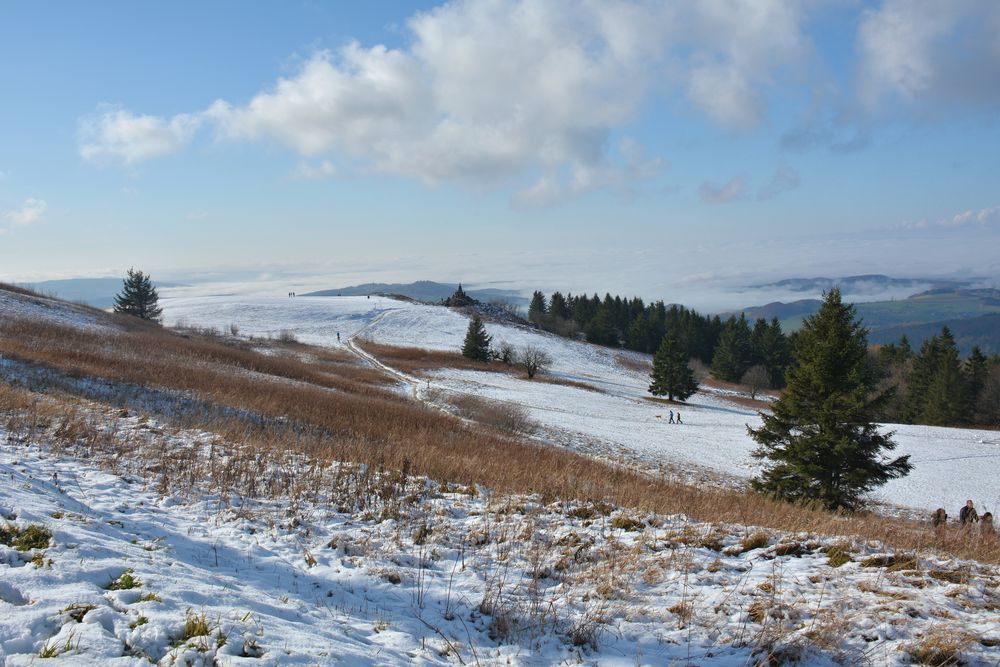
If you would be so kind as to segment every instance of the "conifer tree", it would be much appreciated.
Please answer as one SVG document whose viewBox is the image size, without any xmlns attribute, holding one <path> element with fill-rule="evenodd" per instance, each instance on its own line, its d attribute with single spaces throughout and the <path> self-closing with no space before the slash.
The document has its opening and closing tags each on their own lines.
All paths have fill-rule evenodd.
<svg viewBox="0 0 1000 667">
<path fill-rule="evenodd" d="M 548 314 L 554 319 L 568 319 L 570 314 L 566 299 L 560 292 L 556 291 L 551 296 L 548 307 Z"/>
<path fill-rule="evenodd" d="M 465 339 L 462 351 L 463 356 L 472 360 L 485 362 L 489 361 L 491 356 L 490 349 L 490 345 L 492 338 L 487 333 L 484 325 L 480 317 L 474 314 L 471 318 Z"/>
<path fill-rule="evenodd" d="M 649 392 L 655 396 L 667 396 L 670 401 L 676 399 L 683 401 L 696 392 L 698 385 L 688 364 L 688 359 L 672 331 L 664 336 L 654 357 Z"/>
<path fill-rule="evenodd" d="M 965 377 L 967 398 L 966 415 L 971 422 L 976 420 L 977 406 L 989 373 L 989 361 L 978 346 L 974 346 L 964 364 L 962 370 Z"/>
<path fill-rule="evenodd" d="M 530 301 L 528 312 L 528 320 L 535 323 L 540 323 L 546 314 L 547 310 L 546 300 L 544 294 L 540 291 L 534 291 L 531 302 Z"/>
<path fill-rule="evenodd" d="M 130 315 L 152 321 L 159 321 L 163 311 L 158 305 L 158 293 L 148 274 L 130 268 L 127 273 L 127 277 L 123 279 L 123 286 L 121 292 L 115 297 L 114 312 Z"/>
<path fill-rule="evenodd" d="M 806 319 L 794 342 L 794 363 L 787 373 L 787 389 L 773 405 L 771 414 L 761 413 L 763 424 L 759 429 L 747 428 L 759 446 L 752 455 L 764 461 L 763 474 L 753 482 L 755 489 L 789 501 L 817 501 L 829 509 L 856 509 L 864 493 L 894 478 L 904 476 L 912 467 L 906 455 L 889 461 L 884 453 L 896 448 L 890 433 L 881 435 L 874 420 L 889 392 L 873 393 L 876 380 L 870 369 L 867 356 L 867 332 L 856 319 L 853 306 L 842 304 L 839 288 L 827 293 L 818 313 Z"/>
<path fill-rule="evenodd" d="M 751 331 L 742 313 L 739 319 L 732 317 L 727 321 L 719 338 L 712 360 L 711 372 L 715 378 L 730 382 L 739 382 L 745 372 L 752 364 Z"/>
<path fill-rule="evenodd" d="M 958 349 L 950 329 L 945 325 L 939 335 L 925 341 L 918 356 L 915 360 L 908 382 L 909 391 L 907 414 L 911 422 L 932 425 L 951 425 L 959 423 L 969 417 L 966 379 L 962 372 Z"/>
</svg>

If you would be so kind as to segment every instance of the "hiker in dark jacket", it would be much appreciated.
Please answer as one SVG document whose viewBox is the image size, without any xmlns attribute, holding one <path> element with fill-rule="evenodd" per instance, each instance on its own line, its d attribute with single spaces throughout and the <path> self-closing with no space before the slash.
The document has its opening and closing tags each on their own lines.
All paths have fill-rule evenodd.
<svg viewBox="0 0 1000 667">
<path fill-rule="evenodd" d="M 975 508 L 972 500 L 971 499 L 967 501 L 965 506 L 961 508 L 959 516 L 959 521 L 962 526 L 971 526 L 971 524 L 979 522 L 980 518 Z"/>
</svg>

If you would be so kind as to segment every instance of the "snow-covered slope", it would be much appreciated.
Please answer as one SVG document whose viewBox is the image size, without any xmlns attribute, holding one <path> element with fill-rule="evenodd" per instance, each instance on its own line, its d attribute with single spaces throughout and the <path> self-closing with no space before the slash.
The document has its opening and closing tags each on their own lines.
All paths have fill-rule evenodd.
<svg viewBox="0 0 1000 667">
<path fill-rule="evenodd" d="M 155 489 L 136 475 L 115 475 L 84 461 L 53 453 L 0 432 L 0 511 L 16 530 L 37 526 L 52 533 L 48 544 L 24 551 L 0 544 L 0 664 L 110 665 L 244 665 L 563 664 L 630 665 L 695 664 L 737 666 L 756 663 L 772 653 L 813 665 L 854 664 L 905 665 L 913 654 L 940 634 L 957 641 L 967 665 L 993 665 L 998 657 L 996 570 L 978 565 L 924 557 L 899 571 L 886 570 L 871 548 L 842 546 L 854 559 L 843 565 L 829 562 L 831 541 L 808 536 L 747 535 L 743 528 L 695 524 L 682 517 L 635 517 L 586 506 L 541 505 L 537 498 L 492 498 L 476 490 L 440 487 L 412 479 L 407 502 L 388 519 L 379 512 L 339 512 L 333 504 L 285 500 L 224 499 L 192 489 Z M 172 446 L 206 450 L 210 434 L 184 433 L 171 438 Z M 141 427 L 154 434 L 162 427 L 125 418 L 115 427 L 120 434 Z"/>
<path fill-rule="evenodd" d="M 640 360 L 644 355 L 614 351 L 522 327 L 488 322 L 487 327 L 495 342 L 506 341 L 516 346 L 533 345 L 547 351 L 553 359 L 553 375 L 594 385 L 601 393 L 473 371 L 449 370 L 433 374 L 430 390 L 474 394 L 527 406 L 534 418 L 548 428 L 552 441 L 608 456 L 643 462 L 653 469 L 665 464 L 688 478 L 700 479 L 712 475 L 726 477 L 738 483 L 755 475 L 758 468 L 750 453 L 755 446 L 745 429 L 760 423 L 756 412 L 728 401 L 717 391 L 698 392 L 681 410 L 683 425 L 668 425 L 669 410 L 677 408 L 648 400 L 646 374 L 620 362 L 623 355 Z M 465 315 L 450 309 L 382 298 L 347 297 L 275 298 L 211 297 L 163 300 L 166 321 L 225 329 L 234 322 L 244 335 L 278 336 L 281 331 L 291 331 L 303 342 L 334 346 L 355 335 L 382 343 L 439 350 L 458 350 L 469 322 Z M 979 506 L 995 511 L 1000 505 L 1000 491 L 995 482 L 1000 459 L 1000 432 L 903 425 L 890 425 L 885 428 L 895 431 L 899 454 L 909 454 L 915 467 L 908 477 L 891 482 L 876 494 L 880 500 L 921 510 L 943 507 L 953 514 L 971 497 Z M 418 386 L 423 396 L 429 387 Z"/>
</svg>

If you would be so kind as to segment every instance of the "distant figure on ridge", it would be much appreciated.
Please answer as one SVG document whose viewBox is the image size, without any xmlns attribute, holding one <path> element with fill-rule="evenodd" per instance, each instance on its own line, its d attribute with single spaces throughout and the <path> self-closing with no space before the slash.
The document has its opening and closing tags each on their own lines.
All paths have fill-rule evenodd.
<svg viewBox="0 0 1000 667">
<path fill-rule="evenodd" d="M 971 527 L 971 524 L 980 522 L 980 518 L 974 506 L 973 501 L 969 499 L 964 507 L 961 508 L 959 516 L 960 525 L 964 527 Z"/>
<path fill-rule="evenodd" d="M 337 332 L 336 337 L 337 335 L 337 341 L 340 342 L 341 338 L 340 332 Z"/>
</svg>

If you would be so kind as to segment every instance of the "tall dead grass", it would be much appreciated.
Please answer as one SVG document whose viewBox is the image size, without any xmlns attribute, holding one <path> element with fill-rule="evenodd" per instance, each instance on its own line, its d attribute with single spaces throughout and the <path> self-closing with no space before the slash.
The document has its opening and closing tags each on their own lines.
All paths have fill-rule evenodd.
<svg viewBox="0 0 1000 667">
<path fill-rule="evenodd" d="M 266 356 L 250 350 L 144 325 L 114 336 L 84 330 L 8 318 L 0 322 L 0 354 L 66 374 L 193 393 L 202 400 L 266 418 L 258 421 L 234 417 L 213 419 L 210 428 L 225 438 L 252 439 L 261 446 L 298 453 L 319 460 L 361 463 L 373 468 L 403 469 L 444 482 L 480 484 L 500 493 L 539 493 L 543 499 L 572 499 L 607 502 L 622 506 L 668 514 L 684 513 L 698 520 L 758 526 L 787 531 L 840 535 L 884 542 L 889 547 L 907 550 L 929 548 L 990 562 L 1000 562 L 1000 545 L 953 534 L 936 535 L 917 523 L 871 515 L 839 515 L 813 507 L 780 503 L 756 494 L 673 483 L 568 450 L 537 444 L 468 424 L 359 379 L 352 366 L 311 364 L 297 358 Z"/>
</svg>

